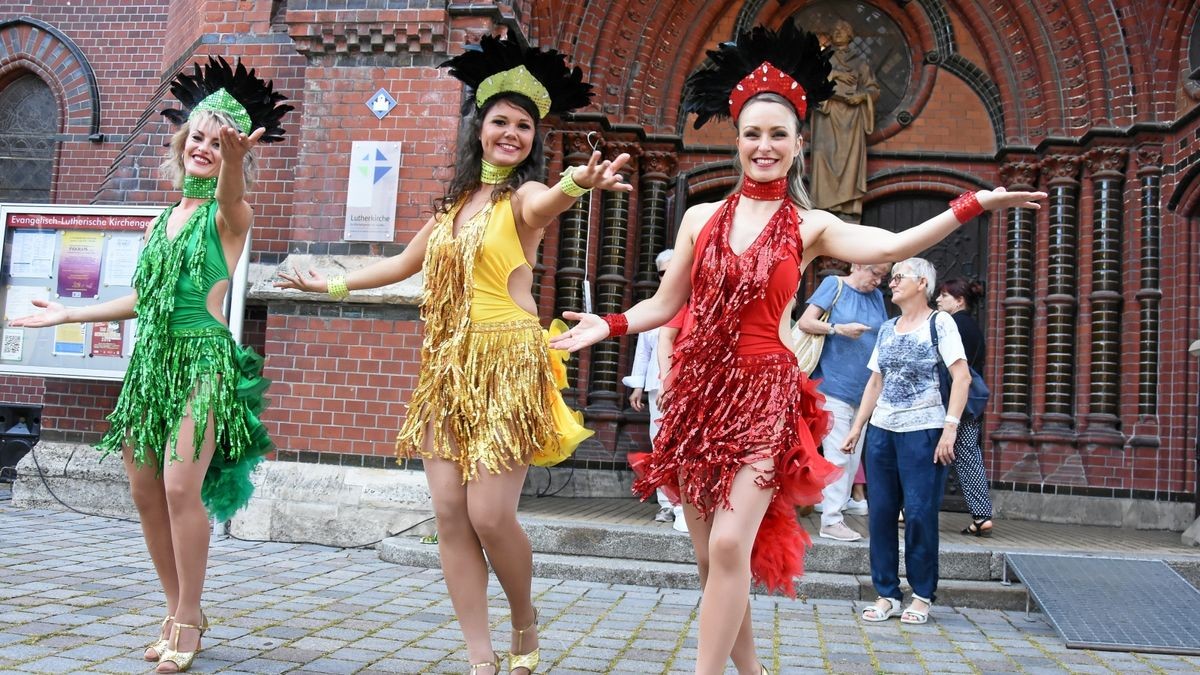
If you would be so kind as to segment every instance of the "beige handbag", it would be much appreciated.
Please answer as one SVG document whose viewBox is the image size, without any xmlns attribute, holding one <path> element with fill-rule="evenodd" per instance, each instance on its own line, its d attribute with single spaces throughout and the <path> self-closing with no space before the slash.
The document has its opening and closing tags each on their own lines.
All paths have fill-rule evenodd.
<svg viewBox="0 0 1200 675">
<path fill-rule="evenodd" d="M 825 334 L 811 334 L 800 329 L 798 322 L 792 327 L 792 337 L 799 368 L 809 375 L 813 373 L 818 364 L 826 336 Z M 821 321 L 828 322 L 833 308 L 840 297 L 844 284 L 842 278 L 837 279 L 838 286 L 835 296 L 829 307 L 821 316 Z"/>
</svg>

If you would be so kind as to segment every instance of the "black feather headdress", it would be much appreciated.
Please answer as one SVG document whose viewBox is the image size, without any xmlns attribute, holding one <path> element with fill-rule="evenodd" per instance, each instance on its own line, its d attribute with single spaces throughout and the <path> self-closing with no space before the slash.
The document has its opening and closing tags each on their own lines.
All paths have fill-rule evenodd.
<svg viewBox="0 0 1200 675">
<path fill-rule="evenodd" d="M 568 112 L 589 105 L 592 95 L 592 84 L 583 81 L 582 69 L 567 67 L 565 55 L 553 49 L 542 50 L 525 47 L 515 41 L 487 35 L 482 38 L 478 45 L 469 45 L 465 52 L 442 63 L 440 67 L 449 67 L 451 75 L 464 83 L 475 92 L 473 100 L 464 101 L 463 114 L 469 114 L 471 107 L 482 108 L 490 98 L 505 92 L 518 93 L 532 100 L 543 118 L 548 114 Z"/>
<path fill-rule="evenodd" d="M 830 97 L 833 92 L 833 83 L 828 80 L 831 69 L 828 53 L 823 53 L 817 37 L 788 20 L 778 32 L 759 26 L 738 35 L 736 42 L 721 44 L 718 49 L 707 51 L 707 61 L 689 76 L 684 86 L 683 111 L 698 115 L 693 127 L 699 128 L 713 117 L 736 117 L 747 100 L 757 94 L 767 92 L 777 93 L 792 102 L 801 118 L 805 118 L 809 109 Z"/>
<path fill-rule="evenodd" d="M 176 124 L 184 125 L 195 110 L 218 110 L 228 113 L 237 121 L 241 131 L 247 134 L 260 127 L 267 129 L 259 141 L 269 143 L 281 141 L 285 133 L 280 121 L 284 114 L 294 109 L 292 105 L 278 105 L 288 97 L 273 90 L 273 82 L 261 80 L 239 60 L 235 70 L 223 57 L 209 57 L 202 70 L 201 64 L 194 64 L 194 74 L 179 73 L 171 84 L 170 91 L 182 107 L 164 110 L 162 114 Z"/>
</svg>

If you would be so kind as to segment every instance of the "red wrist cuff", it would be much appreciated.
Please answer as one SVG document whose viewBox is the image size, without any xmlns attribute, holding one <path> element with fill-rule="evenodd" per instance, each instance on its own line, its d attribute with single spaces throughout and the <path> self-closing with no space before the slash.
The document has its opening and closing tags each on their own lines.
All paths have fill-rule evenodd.
<svg viewBox="0 0 1200 675">
<path fill-rule="evenodd" d="M 628 330 L 628 321 L 624 314 L 608 314 L 602 318 L 608 326 L 610 332 L 609 337 L 619 337 L 627 334 Z"/>
<path fill-rule="evenodd" d="M 966 192 L 952 200 L 949 204 L 952 211 L 960 224 L 964 224 L 968 221 L 982 214 L 984 210 L 977 198 L 976 191 Z"/>
</svg>

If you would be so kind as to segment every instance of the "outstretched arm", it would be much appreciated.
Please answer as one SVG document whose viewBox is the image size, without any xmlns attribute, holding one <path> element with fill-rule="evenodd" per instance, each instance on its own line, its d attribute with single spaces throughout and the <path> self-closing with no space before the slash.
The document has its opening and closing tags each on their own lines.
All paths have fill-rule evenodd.
<svg viewBox="0 0 1200 675">
<path fill-rule="evenodd" d="M 250 230 L 253 214 L 252 208 L 245 200 L 246 187 L 244 169 L 246 156 L 256 145 L 265 132 L 265 128 L 260 127 L 248 136 L 229 126 L 222 126 L 219 132 L 219 141 L 222 160 L 215 197 L 218 207 L 217 222 L 235 236 L 242 237 Z"/>
<path fill-rule="evenodd" d="M 431 217 L 400 254 L 381 260 L 347 274 L 344 278 L 347 291 L 376 288 L 403 281 L 420 271 L 425 255 L 429 239 L 437 221 Z M 322 273 L 311 269 L 302 272 L 295 269 L 279 270 L 278 275 L 283 280 L 274 283 L 275 287 L 290 288 L 309 292 L 324 293 L 329 291 L 328 280 Z"/>
<path fill-rule="evenodd" d="M 36 328 L 49 327 L 61 324 L 112 321 L 116 321 L 137 317 L 134 309 L 138 296 L 135 292 L 125 296 L 95 305 L 80 307 L 66 307 L 60 303 L 43 300 L 34 300 L 33 304 L 44 311 L 10 320 L 8 326 Z"/>
<path fill-rule="evenodd" d="M 825 255 L 853 263 L 872 264 L 882 262 L 896 262 L 912 256 L 936 244 L 959 227 L 960 223 L 953 211 L 948 209 L 928 220 L 901 232 L 892 232 L 879 228 L 847 223 L 826 212 L 816 211 L 808 212 L 823 226 L 815 241 L 806 243 L 804 255 L 806 264 L 817 256 Z M 1009 208 L 1040 208 L 1039 200 L 1047 197 L 1045 192 L 1008 192 L 1003 186 L 992 190 L 977 191 L 976 196 L 985 211 Z"/>
<path fill-rule="evenodd" d="M 657 328 L 668 322 L 679 311 L 691 294 L 691 279 L 690 275 L 694 253 L 694 232 L 698 231 L 714 210 L 714 204 L 700 204 L 689 209 L 682 220 L 672 259 L 656 293 L 625 312 L 629 333 L 638 333 Z M 610 331 L 607 323 L 599 315 L 565 311 L 564 318 L 579 322 L 575 327 L 551 340 L 551 348 L 564 349 L 574 352 L 591 345 L 609 336 Z"/>
<path fill-rule="evenodd" d="M 548 187 L 540 183 L 531 181 L 524 184 L 517 192 L 520 222 L 530 229 L 544 229 L 560 215 L 574 204 L 577 198 L 569 195 L 556 185 Z M 572 179 L 581 188 L 611 190 L 630 192 L 632 187 L 619 172 L 631 157 L 628 153 L 623 153 L 613 160 L 601 160 L 601 153 L 594 150 L 587 165 L 572 168 Z"/>
</svg>

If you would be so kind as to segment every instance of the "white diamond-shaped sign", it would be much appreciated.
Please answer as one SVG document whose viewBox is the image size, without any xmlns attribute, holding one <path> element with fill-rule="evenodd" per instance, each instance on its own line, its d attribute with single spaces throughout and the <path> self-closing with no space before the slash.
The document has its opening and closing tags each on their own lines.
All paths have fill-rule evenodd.
<svg viewBox="0 0 1200 675">
<path fill-rule="evenodd" d="M 380 120 L 389 113 L 397 104 L 394 98 L 389 94 L 385 88 L 380 88 L 372 97 L 365 102 L 367 106 L 375 115 Z"/>
</svg>

